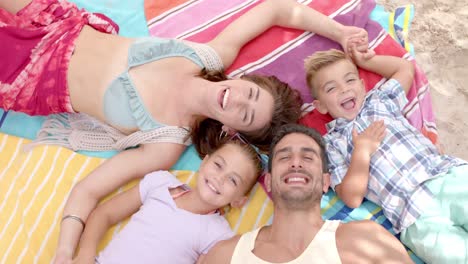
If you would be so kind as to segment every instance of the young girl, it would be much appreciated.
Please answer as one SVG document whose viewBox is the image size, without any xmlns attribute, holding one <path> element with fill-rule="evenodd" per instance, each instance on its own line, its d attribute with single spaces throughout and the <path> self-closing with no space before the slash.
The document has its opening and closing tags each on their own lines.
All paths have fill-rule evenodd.
<svg viewBox="0 0 468 264">
<path fill-rule="evenodd" d="M 34 115 L 45 115 L 64 112 L 80 112 L 100 121 L 97 132 L 95 123 L 84 125 L 82 121 L 64 120 L 81 129 L 92 129 L 83 133 L 68 134 L 61 130 L 66 145 L 76 150 L 85 147 L 101 150 L 115 148 L 123 151 L 105 162 L 74 187 L 66 204 L 60 234 L 58 251 L 71 255 L 75 249 L 88 216 L 100 199 L 128 181 L 138 178 L 152 171 L 169 169 L 177 160 L 186 147 L 188 133 L 192 134 L 192 140 L 202 154 L 212 148 L 221 131 L 232 133 L 241 132 L 253 144 L 265 149 L 271 140 L 271 133 L 278 125 L 297 121 L 300 115 L 301 100 L 298 94 L 286 84 L 273 77 L 249 76 L 231 80 L 219 72 L 231 65 L 242 46 L 273 25 L 296 28 L 314 32 L 345 45 L 350 37 L 363 37 L 363 47 L 367 50 L 367 34 L 363 29 L 344 26 L 308 7 L 291 0 L 272 0 L 261 2 L 229 25 L 208 43 L 202 44 L 171 39 L 149 38 L 133 39 L 115 35 L 117 26 L 103 14 L 93 14 L 79 9 L 72 3 L 60 0 L 0 1 L 0 41 L 2 45 L 0 55 L 0 107 Z M 52 122 L 54 132 L 58 122 Z M 139 148 L 128 148 L 139 144 Z"/>
<path fill-rule="evenodd" d="M 167 171 L 159 171 L 148 174 L 138 185 L 97 207 L 89 217 L 81 240 L 79 254 L 75 262 L 82 263 L 94 263 L 97 245 L 103 235 L 108 228 L 132 214 L 131 220 L 125 227 L 96 258 L 97 263 L 195 263 L 201 254 L 205 254 L 218 241 L 230 238 L 233 234 L 226 219 L 216 210 L 229 204 L 234 207 L 241 207 L 247 200 L 246 194 L 255 182 L 261 169 L 261 164 L 254 149 L 249 145 L 236 140 L 230 140 L 213 153 L 205 156 L 200 167 L 196 187 L 191 189 L 180 181 Z"/>
</svg>

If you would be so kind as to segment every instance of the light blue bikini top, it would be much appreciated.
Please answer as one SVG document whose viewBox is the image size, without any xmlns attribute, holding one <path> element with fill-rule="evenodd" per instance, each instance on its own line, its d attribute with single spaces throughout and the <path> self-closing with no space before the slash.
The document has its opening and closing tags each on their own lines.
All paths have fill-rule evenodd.
<svg viewBox="0 0 468 264">
<path fill-rule="evenodd" d="M 158 122 L 154 119 L 144 105 L 143 101 L 129 75 L 129 70 L 133 67 L 164 58 L 180 56 L 187 58 L 202 68 L 213 69 L 217 70 L 222 69 L 222 63 L 220 59 L 213 49 L 207 45 L 171 39 L 166 39 L 154 37 L 149 37 L 136 40 L 129 48 L 128 61 L 127 69 L 112 82 L 105 92 L 103 101 L 104 113 L 106 120 L 110 125 L 131 129 L 138 128 L 143 131 L 162 127 L 167 125 Z"/>
</svg>

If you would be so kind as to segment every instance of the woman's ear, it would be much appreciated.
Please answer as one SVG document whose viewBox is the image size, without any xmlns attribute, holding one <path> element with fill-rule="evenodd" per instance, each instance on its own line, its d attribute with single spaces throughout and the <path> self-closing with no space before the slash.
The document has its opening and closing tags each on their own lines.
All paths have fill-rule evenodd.
<svg viewBox="0 0 468 264">
<path fill-rule="evenodd" d="M 236 199 L 230 203 L 231 207 L 236 208 L 242 208 L 245 204 L 247 202 L 248 198 L 247 196 L 243 196 L 241 197 Z"/>
<path fill-rule="evenodd" d="M 222 126 L 222 132 L 223 130 L 226 134 L 227 132 L 227 135 L 231 136 L 235 134 L 236 133 L 238 132 L 236 130 L 229 127 L 225 125 Z"/>
</svg>

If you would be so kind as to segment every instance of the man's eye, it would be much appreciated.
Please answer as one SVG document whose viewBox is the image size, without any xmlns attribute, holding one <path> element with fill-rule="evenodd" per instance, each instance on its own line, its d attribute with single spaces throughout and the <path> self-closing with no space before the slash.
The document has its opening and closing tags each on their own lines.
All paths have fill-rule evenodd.
<svg viewBox="0 0 468 264">
<path fill-rule="evenodd" d="M 348 83 L 354 82 L 356 79 L 348 79 L 347 82 Z"/>
</svg>

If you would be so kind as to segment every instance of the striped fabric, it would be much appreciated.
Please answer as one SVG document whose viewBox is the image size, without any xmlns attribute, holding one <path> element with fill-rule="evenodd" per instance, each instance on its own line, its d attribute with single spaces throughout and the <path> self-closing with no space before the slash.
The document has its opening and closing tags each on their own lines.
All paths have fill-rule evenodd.
<svg viewBox="0 0 468 264">
<path fill-rule="evenodd" d="M 94 158 L 81 155 L 64 148 L 47 146 L 35 148 L 32 152 L 23 152 L 22 147 L 28 140 L 0 133 L 0 257 L 0 263 L 50 263 L 54 254 L 57 242 L 61 216 L 63 208 L 73 185 L 102 163 L 104 159 Z M 273 206 L 262 188 L 257 184 L 251 192 L 248 204 L 241 209 L 233 209 L 226 212 L 226 217 L 234 230 L 240 234 L 266 224 L 271 221 Z M 196 173 L 189 171 L 172 171 L 178 178 L 192 186 L 195 184 Z M 101 250 L 126 222 L 117 225 L 108 231 L 100 245 Z M 123 191 L 137 183 L 133 181 L 115 193 Z"/>
<path fill-rule="evenodd" d="M 303 68 L 303 62 L 304 58 L 316 51 L 339 47 L 339 45 L 314 34 L 298 30 L 275 27 L 270 29 L 243 47 L 237 59 L 227 71 L 232 77 L 251 72 L 270 75 L 275 75 L 287 82 L 300 91 L 306 103 L 303 107 L 308 113 L 302 119 L 302 123 L 315 128 L 325 134 L 325 124 L 331 121 L 331 117 L 322 115 L 313 109 L 310 103 L 312 99 L 305 82 L 305 74 Z M 206 0 L 177 1 L 145 0 L 145 8 L 150 34 L 154 36 L 185 39 L 201 42 L 207 42 L 233 20 L 262 1 L 254 0 L 232 0 L 228 1 Z M 334 1 L 316 0 L 297 0 L 301 3 L 310 6 L 342 23 L 365 28 L 369 34 L 370 47 L 378 54 L 384 54 L 397 56 L 412 60 L 411 55 L 384 30 L 379 23 L 369 19 L 369 14 L 375 9 L 375 2 L 371 0 L 338 0 Z M 408 96 L 410 102 L 405 108 L 404 112 L 411 124 L 421 131 L 435 143 L 438 139 L 429 91 L 428 83 L 423 72 L 416 66 L 415 80 Z M 391 225 L 382 212 L 381 208 L 366 200 L 361 207 L 353 210 L 344 205 L 337 197 L 333 191 L 329 191 L 322 200 L 322 216 L 327 219 L 339 219 L 347 222 L 352 220 L 371 219 L 381 224 L 392 232 Z M 359 75 L 365 80 L 367 90 L 369 90 L 382 80 L 381 76 L 362 70 Z M 411 253 L 413 260 L 417 263 L 422 263 L 419 259 Z M 412 11 L 408 9 L 402 12 Z"/>
</svg>

